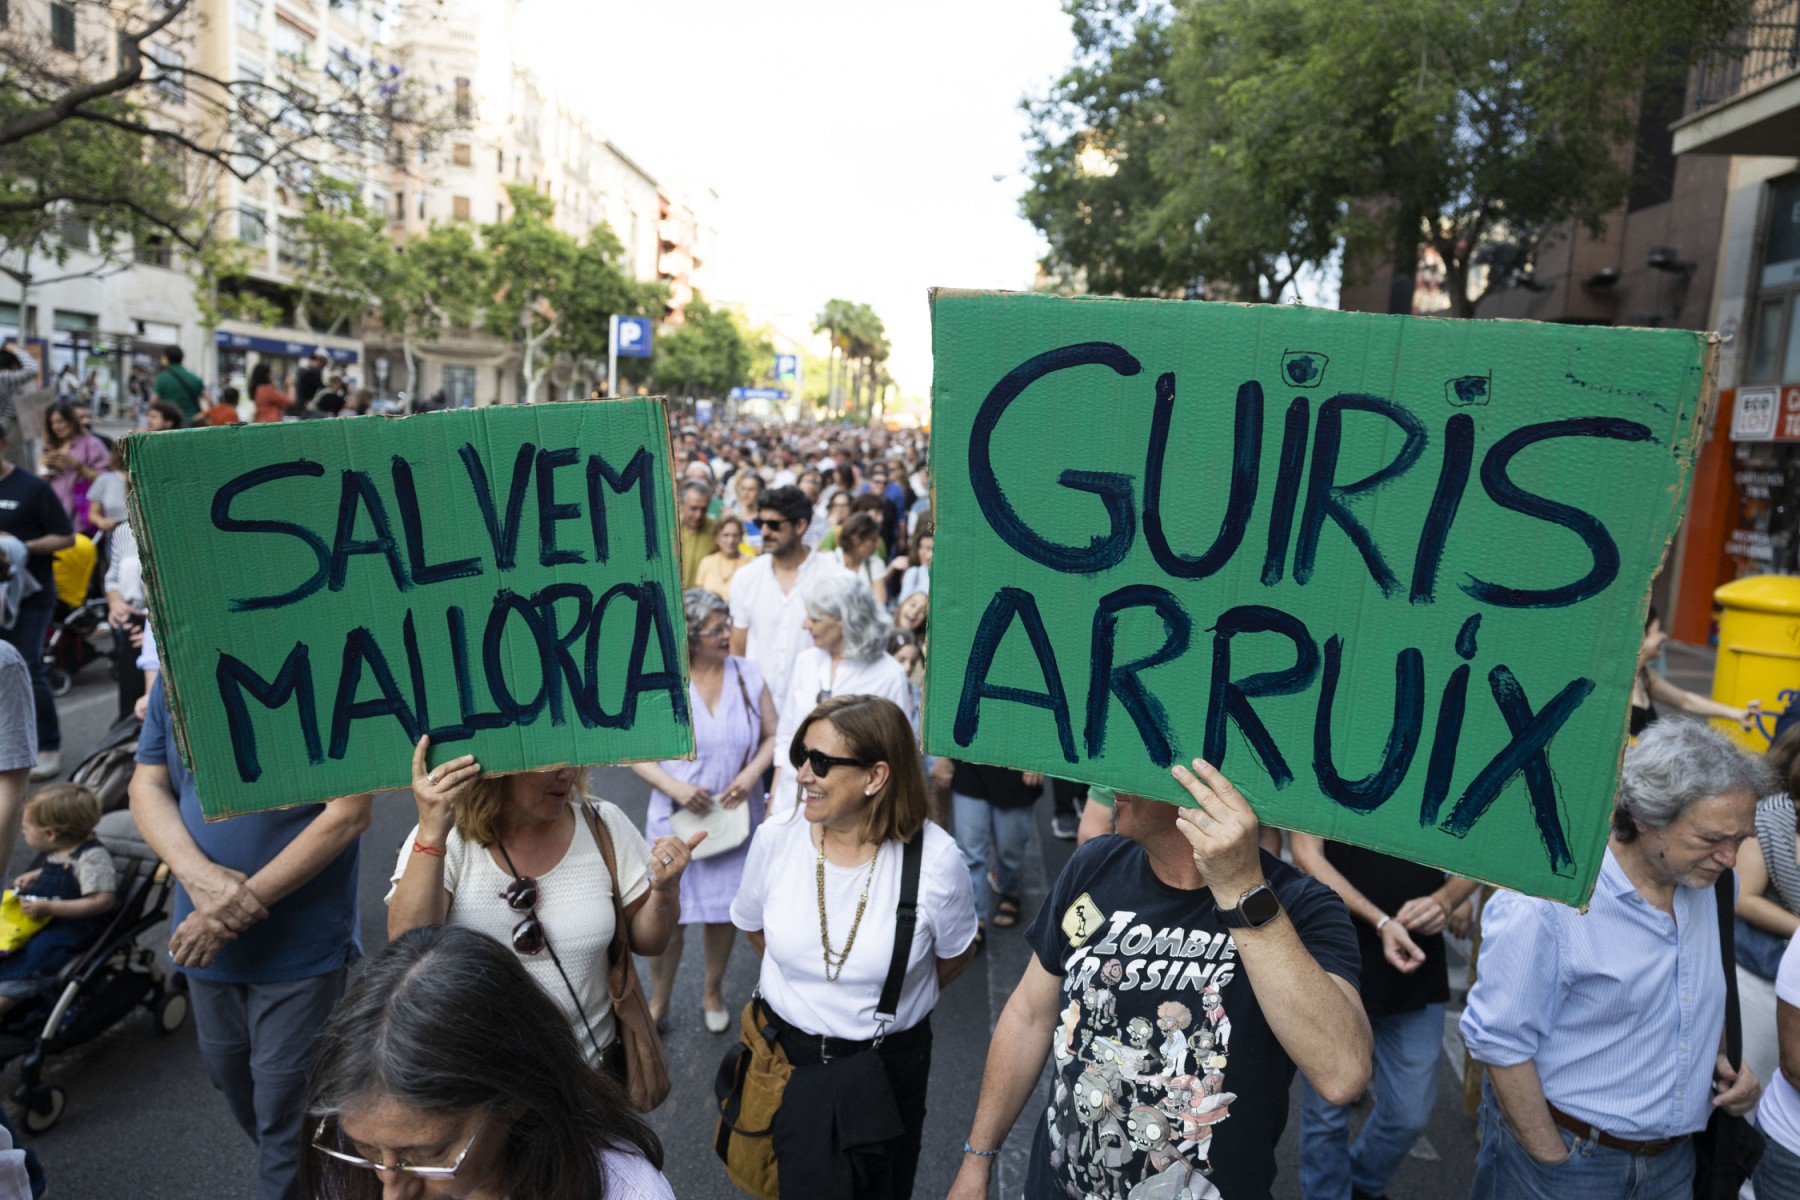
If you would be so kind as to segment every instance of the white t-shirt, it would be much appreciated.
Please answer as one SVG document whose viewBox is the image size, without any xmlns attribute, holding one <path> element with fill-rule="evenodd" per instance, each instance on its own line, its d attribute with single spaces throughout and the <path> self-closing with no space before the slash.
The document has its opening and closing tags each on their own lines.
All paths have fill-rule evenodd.
<svg viewBox="0 0 1800 1200">
<path fill-rule="evenodd" d="M 822 691 L 834 696 L 869 694 L 894 701 L 912 721 L 912 693 L 906 671 L 892 656 L 884 652 L 867 661 L 841 660 L 833 677 L 829 652 L 816 646 L 800 654 L 793 667 L 787 698 L 779 709 L 775 749 L 776 777 L 767 807 L 770 817 L 781 815 L 797 803 L 797 775 L 788 758 L 791 742 L 802 721 L 820 702 Z"/>
<path fill-rule="evenodd" d="M 1778 1069 L 1771 1080 L 1763 1080 L 1764 1090 L 1757 1111 L 1757 1125 L 1764 1135 L 1778 1142 L 1791 1153 L 1800 1154 L 1800 1092 Z M 1778 1000 L 1800 1008 L 1800 941 L 1799 937 L 1791 940 L 1782 957 L 1775 985 Z"/>
<path fill-rule="evenodd" d="M 610 897 L 612 882 L 586 819 L 578 813 L 568 852 L 554 868 L 537 876 L 539 894 L 538 917 L 577 994 L 602 1051 L 614 1040 L 607 953 L 616 929 Z M 510 948 L 512 930 L 524 916 L 510 908 L 501 895 L 513 879 L 490 849 L 468 842 L 453 828 L 445 847 L 444 884 L 452 896 L 448 923 L 478 930 Z M 610 802 L 595 801 L 610 833 L 623 882 L 620 895 L 626 907 L 649 890 L 648 843 L 626 815 Z M 598 1053 L 548 950 L 518 957 L 529 974 L 564 1013 L 590 1062 L 597 1064 Z M 396 885 L 406 870 L 418 832 L 416 824 L 403 842 L 391 881 Z M 391 904 L 395 889 L 390 888 L 385 901 Z"/>
<path fill-rule="evenodd" d="M 766 946 L 760 973 L 760 992 L 781 1016 L 802 1031 L 853 1040 L 869 1040 L 879 1032 L 874 1013 L 893 953 L 903 845 L 895 840 L 882 846 L 870 886 L 868 903 L 841 975 L 827 982 L 820 936 L 814 826 L 796 813 L 785 819 L 765 821 L 755 833 L 731 917 L 739 929 L 765 932 Z M 977 928 L 969 872 L 951 835 L 929 821 L 924 825 L 917 922 L 896 1019 L 888 1033 L 912 1028 L 930 1014 L 939 996 L 935 960 L 958 956 L 973 942 Z M 826 862 L 826 905 L 832 949 L 842 952 L 870 866 L 842 867 Z"/>
<path fill-rule="evenodd" d="M 880 556 L 872 554 L 863 560 L 854 573 L 873 589 L 874 582 L 885 578 L 887 571 L 886 563 Z M 841 547 L 837 547 L 828 552 L 841 568 L 847 571 L 851 569 L 844 561 L 844 552 Z"/>
<path fill-rule="evenodd" d="M 757 556 L 733 575 L 729 603 L 732 627 L 748 630 L 745 654 L 760 666 L 778 707 L 783 703 L 795 659 L 813 643 L 802 627 L 806 615 L 804 600 L 808 586 L 819 578 L 844 570 L 828 556 L 810 551 L 797 572 L 793 587 L 784 593 L 775 577 L 773 556 Z"/>
<path fill-rule="evenodd" d="M 101 474 L 90 484 L 88 495 L 89 503 L 100 502 L 103 515 L 112 520 L 123 520 L 126 516 L 126 478 L 120 473 L 108 471 Z"/>
</svg>

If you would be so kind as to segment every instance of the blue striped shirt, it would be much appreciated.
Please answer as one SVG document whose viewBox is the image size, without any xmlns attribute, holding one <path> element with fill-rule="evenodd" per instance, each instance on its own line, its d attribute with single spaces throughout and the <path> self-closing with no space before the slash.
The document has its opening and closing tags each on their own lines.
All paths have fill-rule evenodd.
<svg viewBox="0 0 1800 1200">
<path fill-rule="evenodd" d="M 1466 1045 L 1475 1060 L 1503 1067 L 1533 1061 L 1547 1098 L 1554 1106 L 1615 1136 L 1648 1141 L 1696 1132 L 1705 1127 L 1711 1108 L 1711 1083 L 1723 1028 L 1725 992 L 1714 895 L 1710 888 L 1676 887 L 1673 919 L 1638 895 L 1609 846 L 1589 910 L 1584 914 L 1555 902 L 1503 891 L 1494 895 L 1483 911 L 1477 978 L 1459 1026 Z"/>
</svg>

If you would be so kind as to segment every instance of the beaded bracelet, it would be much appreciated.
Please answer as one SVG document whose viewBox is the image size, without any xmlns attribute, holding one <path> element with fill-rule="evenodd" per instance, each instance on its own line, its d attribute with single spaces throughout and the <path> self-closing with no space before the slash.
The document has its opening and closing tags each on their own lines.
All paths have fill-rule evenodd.
<svg viewBox="0 0 1800 1200">
<path fill-rule="evenodd" d="M 441 858 L 446 857 L 445 849 L 426 845 L 416 840 L 413 844 L 413 852 Z"/>
<path fill-rule="evenodd" d="M 997 1148 L 990 1150 L 977 1150 L 966 1140 L 963 1148 L 964 1154 L 972 1154 L 981 1157 L 993 1157 L 999 1154 L 1001 1149 Z"/>
</svg>

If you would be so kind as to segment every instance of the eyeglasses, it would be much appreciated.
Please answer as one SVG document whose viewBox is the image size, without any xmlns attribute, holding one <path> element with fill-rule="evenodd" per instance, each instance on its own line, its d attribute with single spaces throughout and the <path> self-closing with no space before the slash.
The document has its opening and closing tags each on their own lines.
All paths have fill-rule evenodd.
<svg viewBox="0 0 1800 1200">
<path fill-rule="evenodd" d="M 492 1109 L 485 1111 L 469 1140 L 449 1166 L 418 1166 L 399 1161 L 392 1164 L 377 1163 L 324 1144 L 329 1117 L 321 1119 L 311 1144 L 315 1150 L 354 1167 L 376 1171 L 397 1171 L 423 1179 L 448 1180 L 456 1176 L 491 1115 Z M 341 1127 L 337 1136 L 341 1142 Z"/>
<path fill-rule="evenodd" d="M 730 633 L 730 623 L 721 623 L 715 628 L 703 628 L 696 630 L 694 637 L 700 640 L 713 640 L 728 637 Z"/>
<path fill-rule="evenodd" d="M 853 758 L 831 756 L 815 749 L 807 749 L 792 760 L 792 764 L 797 770 L 802 763 L 807 764 L 815 777 L 822 779 L 827 777 L 832 767 L 841 765 L 859 768 L 866 768 L 872 765 L 869 761 Z"/>
<path fill-rule="evenodd" d="M 766 531 L 780 532 L 784 528 L 793 524 L 791 520 L 765 518 L 760 521 L 761 528 Z"/>
<path fill-rule="evenodd" d="M 499 894 L 513 911 L 525 914 L 511 931 L 511 945 L 517 953 L 529 956 L 538 954 L 545 948 L 546 939 L 543 927 L 535 911 L 539 898 L 537 880 L 528 876 L 518 876 Z"/>
</svg>

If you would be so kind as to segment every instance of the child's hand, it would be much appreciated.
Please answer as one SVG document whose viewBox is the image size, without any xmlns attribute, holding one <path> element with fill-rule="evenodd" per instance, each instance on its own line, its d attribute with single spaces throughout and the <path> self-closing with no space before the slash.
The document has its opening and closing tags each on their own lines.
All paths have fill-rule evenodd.
<svg viewBox="0 0 1800 1200">
<path fill-rule="evenodd" d="M 16 891 L 22 894 L 29 892 L 31 886 L 39 876 L 41 868 L 28 871 L 16 878 L 14 882 L 14 887 Z"/>
<path fill-rule="evenodd" d="M 33 898 L 21 900 L 21 908 L 25 915 L 35 920 L 51 918 L 56 915 L 53 908 L 57 901 Z"/>
</svg>

